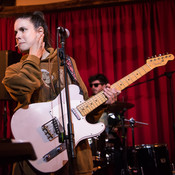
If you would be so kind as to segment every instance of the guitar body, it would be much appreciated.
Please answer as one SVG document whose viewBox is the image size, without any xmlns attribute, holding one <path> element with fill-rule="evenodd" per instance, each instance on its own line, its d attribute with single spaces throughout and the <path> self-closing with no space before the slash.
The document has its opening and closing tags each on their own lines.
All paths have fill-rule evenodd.
<svg viewBox="0 0 175 175">
<path fill-rule="evenodd" d="M 63 150 L 55 156 L 49 161 L 45 161 L 42 157 L 49 153 L 59 146 L 63 145 L 59 141 L 58 136 L 54 136 L 52 140 L 49 140 L 44 132 L 43 133 L 42 127 L 45 123 L 47 128 L 51 128 L 50 131 L 54 133 L 54 128 L 51 122 L 47 123 L 56 117 L 61 125 L 63 126 L 62 120 L 60 100 L 60 94 L 57 98 L 52 101 L 39 103 L 30 104 L 27 109 L 18 109 L 15 113 L 12 118 L 11 124 L 12 132 L 15 138 L 15 139 L 24 141 L 31 142 L 36 154 L 37 159 L 33 161 L 29 161 L 32 165 L 34 167 L 38 170 L 42 172 L 54 172 L 58 170 L 65 165 L 68 160 L 67 151 L 63 146 Z M 78 117 L 71 112 L 72 116 L 72 121 L 74 129 L 74 133 L 75 145 L 77 145 L 81 140 L 99 135 L 102 133 L 105 128 L 104 123 L 91 124 L 87 122 L 85 117 L 78 113 Z M 69 85 L 70 103 L 71 109 L 76 108 L 76 106 L 83 102 L 84 102 L 83 97 L 80 93 L 79 87 L 75 85 Z M 61 93 L 62 97 L 62 101 L 64 114 L 64 118 L 66 133 L 67 135 L 67 111 L 65 93 L 65 88 Z"/>
</svg>

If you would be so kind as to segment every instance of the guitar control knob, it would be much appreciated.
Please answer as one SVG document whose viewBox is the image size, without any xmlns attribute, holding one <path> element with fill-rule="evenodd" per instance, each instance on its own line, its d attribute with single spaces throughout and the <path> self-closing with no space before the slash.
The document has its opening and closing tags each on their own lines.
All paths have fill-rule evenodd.
<svg viewBox="0 0 175 175">
<path fill-rule="evenodd" d="M 50 160 L 50 155 L 48 154 L 44 156 L 43 159 L 46 163 L 47 162 Z"/>
</svg>

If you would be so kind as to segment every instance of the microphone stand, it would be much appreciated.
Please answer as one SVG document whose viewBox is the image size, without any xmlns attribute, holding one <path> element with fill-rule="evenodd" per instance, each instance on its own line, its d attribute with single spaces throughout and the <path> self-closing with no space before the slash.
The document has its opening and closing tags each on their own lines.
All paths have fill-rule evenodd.
<svg viewBox="0 0 175 175">
<path fill-rule="evenodd" d="M 125 89 L 125 90 L 129 88 L 134 87 L 138 85 L 139 85 L 155 80 L 165 76 L 166 77 L 169 79 L 169 88 L 170 90 L 168 92 L 168 96 L 169 94 L 168 98 L 171 105 L 169 106 L 171 106 L 169 110 L 170 111 L 171 111 L 172 116 L 172 120 L 173 126 L 172 126 L 174 134 L 175 137 L 175 119 L 174 104 L 173 94 L 172 83 L 172 76 L 175 72 L 175 69 L 174 71 L 166 72 L 165 72 L 162 74 L 158 76 L 148 80 L 141 82 L 135 84 L 126 88 Z"/>
<path fill-rule="evenodd" d="M 67 137 L 64 133 L 63 137 L 62 142 L 64 142 L 64 140 L 68 139 L 68 159 L 70 163 L 69 168 L 69 174 L 74 174 L 73 160 L 76 156 L 75 155 L 75 143 L 74 139 L 73 126 L 70 109 L 70 103 L 69 92 L 68 85 L 67 72 L 66 61 L 65 46 L 65 42 L 66 36 L 62 33 L 60 33 L 60 40 L 61 48 L 59 50 L 59 56 L 61 60 L 61 65 L 65 66 L 64 67 L 64 70 L 65 86 L 66 101 L 67 107 L 68 122 L 67 126 L 68 131 L 68 135 Z M 59 136 L 59 138 L 61 137 L 62 139 L 62 136 Z M 63 134 L 61 133 L 60 133 L 61 135 Z"/>
</svg>

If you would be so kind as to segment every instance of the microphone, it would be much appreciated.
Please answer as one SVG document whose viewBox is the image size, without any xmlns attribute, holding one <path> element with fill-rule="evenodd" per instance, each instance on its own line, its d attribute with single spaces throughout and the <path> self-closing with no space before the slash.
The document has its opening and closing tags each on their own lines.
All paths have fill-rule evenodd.
<svg viewBox="0 0 175 175">
<path fill-rule="evenodd" d="M 61 35 L 65 37 L 66 38 L 68 38 L 70 35 L 70 33 L 68 29 L 61 27 L 56 28 L 58 29 L 59 35 Z"/>
</svg>

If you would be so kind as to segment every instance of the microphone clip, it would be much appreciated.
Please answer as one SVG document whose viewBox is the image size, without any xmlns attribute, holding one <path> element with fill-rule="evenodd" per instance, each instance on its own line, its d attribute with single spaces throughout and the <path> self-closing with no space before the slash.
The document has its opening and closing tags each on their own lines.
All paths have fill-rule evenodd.
<svg viewBox="0 0 175 175">
<path fill-rule="evenodd" d="M 60 38 L 61 37 L 68 38 L 70 34 L 69 30 L 65 28 L 61 27 L 58 27 L 57 29 L 59 33 Z"/>
</svg>

